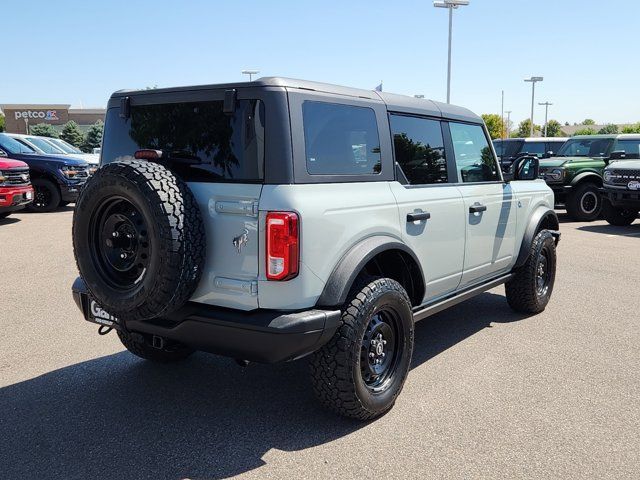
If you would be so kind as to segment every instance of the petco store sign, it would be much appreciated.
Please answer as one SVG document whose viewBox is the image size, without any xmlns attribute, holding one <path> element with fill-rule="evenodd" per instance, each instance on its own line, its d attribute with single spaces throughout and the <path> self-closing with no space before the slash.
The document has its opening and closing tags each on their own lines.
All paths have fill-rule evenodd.
<svg viewBox="0 0 640 480">
<path fill-rule="evenodd" d="M 29 110 L 24 111 L 15 111 L 14 114 L 16 120 L 23 119 L 34 119 L 48 121 L 55 121 L 59 120 L 56 110 L 37 111 Z"/>
</svg>

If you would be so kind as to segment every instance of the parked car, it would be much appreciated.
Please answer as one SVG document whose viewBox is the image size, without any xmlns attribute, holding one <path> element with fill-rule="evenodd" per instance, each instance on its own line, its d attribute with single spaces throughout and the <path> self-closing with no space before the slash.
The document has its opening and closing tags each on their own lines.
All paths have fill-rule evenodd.
<svg viewBox="0 0 640 480">
<path fill-rule="evenodd" d="M 616 148 L 619 135 L 588 135 L 572 137 L 563 145 L 554 157 L 540 160 L 540 171 L 541 175 L 554 192 L 556 206 L 560 208 L 564 207 L 572 219 L 582 221 L 593 221 L 600 217 L 602 202 L 600 190 L 602 186 L 602 176 L 605 165 L 605 161 Z"/>
<path fill-rule="evenodd" d="M 4 133 L 0 133 L 0 156 L 22 161 L 28 165 L 32 184 L 34 191 L 34 201 L 26 206 L 29 210 L 41 212 L 48 212 L 65 205 L 76 201 L 79 192 L 89 176 L 89 165 L 84 161 L 68 156 L 59 156 L 38 154 L 35 150 Z"/>
<path fill-rule="evenodd" d="M 5 218 L 12 213 L 22 209 L 33 200 L 33 189 L 30 183 L 29 170 L 28 165 L 20 161 L 10 159 L 0 153 L 0 220 Z"/>
<path fill-rule="evenodd" d="M 607 222 L 613 225 L 620 226 L 630 225 L 637 218 L 640 211 L 640 135 L 630 134 L 618 135 L 614 149 L 610 156 L 603 174 L 603 189 L 604 193 L 603 210 L 603 215 Z"/>
<path fill-rule="evenodd" d="M 67 154 L 72 155 L 81 159 L 85 161 L 90 164 L 98 166 L 99 160 L 99 155 L 95 153 L 85 153 L 76 147 L 63 140 L 59 138 L 54 138 L 46 137 L 46 141 L 52 144 L 58 148 L 62 150 Z"/>
<path fill-rule="evenodd" d="M 553 156 L 566 141 L 569 138 L 563 137 L 529 137 L 527 138 L 520 138 L 498 139 L 493 140 L 494 147 L 504 172 L 509 172 L 510 168 L 514 161 L 522 156 L 531 155 L 540 158 L 549 158 Z"/>
<path fill-rule="evenodd" d="M 101 166 L 82 191 L 73 216 L 73 247 L 81 276 L 73 285 L 74 298 L 87 320 L 99 324 L 103 334 L 114 328 L 125 347 L 142 358 L 162 362 L 177 361 L 200 349 L 244 360 L 275 362 L 309 356 L 314 390 L 322 403 L 340 414 L 360 419 L 374 418 L 392 407 L 409 371 L 414 343 L 414 322 L 504 283 L 508 304 L 516 311 L 532 314 L 545 310 L 554 286 L 559 222 L 553 209 L 553 193 L 538 176 L 538 159 L 528 157 L 517 161 L 513 181 L 505 183 L 482 118 L 464 108 L 398 95 L 282 78 L 265 78 L 254 82 L 115 93 L 108 102 Z"/>
<path fill-rule="evenodd" d="M 88 157 L 84 154 L 69 153 L 58 146 L 55 143 L 51 142 L 52 138 L 32 135 L 16 134 L 8 133 L 7 135 L 24 144 L 34 150 L 36 153 L 44 155 L 69 155 L 73 158 L 84 160 Z M 89 165 L 89 175 L 93 174 L 98 169 L 98 163 L 92 155 L 88 161 Z"/>
</svg>

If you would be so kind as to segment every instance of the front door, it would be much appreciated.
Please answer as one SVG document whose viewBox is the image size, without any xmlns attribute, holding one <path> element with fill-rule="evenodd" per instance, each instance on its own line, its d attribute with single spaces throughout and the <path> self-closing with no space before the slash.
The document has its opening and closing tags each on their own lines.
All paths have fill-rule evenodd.
<svg viewBox="0 0 640 480">
<path fill-rule="evenodd" d="M 506 271 L 512 266 L 515 250 L 516 214 L 516 200 L 510 185 L 502 180 L 499 166 L 491 148 L 484 128 L 478 125 L 449 122 L 449 126 L 459 182 L 458 187 L 464 200 L 466 234 L 464 268 L 460 285 L 460 289 Z"/>
<path fill-rule="evenodd" d="M 393 137 L 398 181 L 389 183 L 397 202 L 402 239 L 418 255 L 426 282 L 425 301 L 430 301 L 454 291 L 458 287 L 462 273 L 465 243 L 465 219 L 462 192 L 449 180 L 455 172 L 446 162 L 441 122 L 433 119 L 391 114 L 390 121 Z"/>
</svg>

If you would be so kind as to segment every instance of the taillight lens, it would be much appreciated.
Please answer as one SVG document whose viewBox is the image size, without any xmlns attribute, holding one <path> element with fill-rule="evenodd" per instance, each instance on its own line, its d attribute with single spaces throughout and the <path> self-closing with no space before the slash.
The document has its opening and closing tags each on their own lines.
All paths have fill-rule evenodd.
<svg viewBox="0 0 640 480">
<path fill-rule="evenodd" d="M 298 214 L 290 212 L 268 212 L 266 219 L 266 275 L 268 280 L 288 280 L 297 276 L 299 265 L 299 247 Z"/>
</svg>

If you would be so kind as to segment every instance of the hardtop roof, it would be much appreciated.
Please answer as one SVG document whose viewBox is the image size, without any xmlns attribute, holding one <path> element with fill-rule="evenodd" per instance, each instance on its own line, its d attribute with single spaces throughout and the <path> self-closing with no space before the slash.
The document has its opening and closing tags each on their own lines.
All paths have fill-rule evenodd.
<svg viewBox="0 0 640 480">
<path fill-rule="evenodd" d="M 509 137 L 511 138 L 501 139 L 500 138 L 492 140 L 495 142 L 521 141 L 529 142 L 533 143 L 538 142 L 561 141 L 566 141 L 571 137 Z"/>
<path fill-rule="evenodd" d="M 138 90 L 120 90 L 112 94 L 112 98 L 127 96 L 215 89 L 270 87 L 279 87 L 287 89 L 300 89 L 311 92 L 315 91 L 384 102 L 389 110 L 438 117 L 442 117 L 477 123 L 482 123 L 482 118 L 465 108 L 421 98 L 342 86 L 318 82 L 280 77 L 262 77 L 254 81 L 165 88 Z"/>
</svg>

